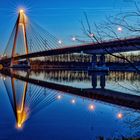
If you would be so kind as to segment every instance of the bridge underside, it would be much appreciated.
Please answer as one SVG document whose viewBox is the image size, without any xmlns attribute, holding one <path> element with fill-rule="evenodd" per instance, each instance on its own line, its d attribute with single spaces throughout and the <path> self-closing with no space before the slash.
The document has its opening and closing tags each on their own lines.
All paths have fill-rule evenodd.
<svg viewBox="0 0 140 140">
<path fill-rule="evenodd" d="M 93 54 L 102 54 L 117 53 L 133 51 L 137 51 L 140 50 L 140 38 L 135 38 L 137 39 L 131 39 L 120 41 L 109 42 L 93 44 L 93 43 L 91 44 L 75 46 L 71 47 L 67 47 L 55 49 L 49 50 L 38 52 L 30 53 L 26 55 L 23 55 L 15 57 L 15 59 L 25 59 L 26 57 L 30 58 L 39 57 L 47 56 L 58 55 L 64 54 L 79 53 L 84 52 L 82 53 Z"/>
<path fill-rule="evenodd" d="M 107 48 L 106 46 L 106 49 L 98 48 L 93 48 L 94 46 L 93 47 L 88 49 L 88 48 L 81 49 L 77 48 L 73 49 L 73 48 L 60 49 L 54 50 L 50 50 L 39 52 L 32 53 L 25 55 L 17 56 L 13 58 L 16 60 L 30 58 L 34 58 L 46 56 L 60 55 L 64 54 L 79 53 L 83 52 L 84 53 L 89 54 L 93 54 L 97 55 L 100 54 L 119 53 L 133 51 L 139 51 L 140 49 L 140 45 L 138 46 L 125 46 L 121 47 L 121 46 L 116 48 L 114 47 L 109 47 Z M 10 58 L 6 60 L 11 60 L 11 58 Z"/>
<path fill-rule="evenodd" d="M 70 47 L 66 47 L 54 49 L 48 50 L 37 52 L 35 52 L 27 54 L 16 56 L 12 59 L 16 60 L 20 60 L 30 58 L 34 58 L 46 56 L 60 55 L 64 54 L 79 53 L 83 53 L 95 55 L 107 54 L 118 53 L 133 51 L 139 51 L 140 49 L 140 38 L 136 38 L 134 39 L 130 39 L 119 41 L 117 39 L 117 41 L 101 43 L 93 44 L 82 45 Z M 6 62 L 11 61 L 12 58 L 8 58 L 3 60 L 2 59 L 1 63 L 5 63 Z"/>
<path fill-rule="evenodd" d="M 120 47 L 122 46 L 116 47 L 111 46 L 113 47 L 106 47 L 105 49 L 101 49 L 100 47 L 100 49 L 90 50 L 84 51 L 84 53 L 89 54 L 98 54 L 96 55 L 101 54 L 107 54 L 112 53 L 110 54 L 117 53 L 129 52 L 132 51 L 130 52 L 135 51 L 139 51 L 140 49 L 140 45 L 136 46 L 126 46 Z"/>
</svg>

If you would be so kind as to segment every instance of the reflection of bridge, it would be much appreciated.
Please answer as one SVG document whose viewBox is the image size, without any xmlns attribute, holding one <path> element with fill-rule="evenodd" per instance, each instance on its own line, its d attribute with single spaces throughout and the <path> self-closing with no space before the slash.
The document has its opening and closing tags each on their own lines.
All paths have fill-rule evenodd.
<svg viewBox="0 0 140 140">
<path fill-rule="evenodd" d="M 30 64 L 30 58 L 34 58 L 46 56 L 58 55 L 72 53 L 80 53 L 82 52 L 87 54 L 91 54 L 93 55 L 92 59 L 93 65 L 92 63 L 93 68 L 97 63 L 97 55 L 100 55 L 100 59 L 101 65 L 104 65 L 105 61 L 105 54 L 112 53 L 124 52 L 140 50 L 140 38 L 135 38 L 122 40 L 118 40 L 106 42 L 98 43 L 93 43 L 80 45 L 68 47 L 62 47 L 62 42 L 57 40 L 56 38 L 49 33 L 48 32 L 44 33 L 44 29 L 43 32 L 41 28 L 42 34 L 34 29 L 36 27 L 40 28 L 35 24 L 37 26 L 30 24 L 23 10 L 19 11 L 19 15 L 12 33 L 6 48 L 5 53 L 5 59 L 4 57 L 2 61 L 1 59 L 1 63 L 10 63 L 11 68 L 12 67 L 18 64 L 20 60 L 24 60 L 23 59 L 27 61 L 26 65 L 29 66 Z M 11 47 L 11 53 L 9 47 L 13 46 Z M 10 53 L 8 55 L 7 51 L 8 52 Z M 24 65 L 22 64 L 22 66 L 26 66 Z"/>
<path fill-rule="evenodd" d="M 14 73 L 11 73 L 4 71 L 3 74 L 10 76 L 10 77 L 18 79 L 22 81 L 27 81 L 32 84 L 44 87 L 46 88 L 55 90 L 60 91 L 64 93 L 69 93 L 78 96 L 85 97 L 83 98 L 95 99 L 107 102 L 114 104 L 115 104 L 132 108 L 139 109 L 140 109 L 140 96 L 132 95 L 125 93 L 115 91 L 106 89 L 104 89 L 105 83 L 105 75 L 101 74 L 100 77 L 100 84 L 101 88 L 96 88 L 96 82 L 92 81 L 93 83 L 93 88 L 87 89 L 71 87 L 72 86 L 62 85 L 54 83 L 47 82 L 35 79 L 26 77 L 22 75 L 18 75 Z M 93 80 L 95 80 L 95 75 L 91 77 L 93 77 Z"/>
<path fill-rule="evenodd" d="M 89 74 L 86 69 L 86 71 L 82 70 L 81 72 L 81 70 L 77 71 L 69 70 L 63 70 L 57 69 L 59 70 L 53 69 L 49 69 L 48 71 L 48 69 L 44 71 L 31 71 L 30 75 L 31 77 L 35 75 L 36 77 L 40 77 L 40 73 L 41 74 L 43 78 L 47 80 L 51 80 L 55 82 L 75 82 L 73 81 L 80 82 L 78 81 L 90 82 L 92 78 L 92 74 L 93 73 Z M 111 82 L 115 81 L 122 82 L 128 81 L 129 82 L 139 81 L 140 79 L 140 75 L 134 72 L 127 72 L 127 69 L 125 73 L 124 71 L 122 72 L 112 72 L 114 71 L 109 72 L 109 73 L 106 78 L 106 81 Z M 23 75 L 23 77 L 26 73 L 26 71 L 16 71 L 15 73 L 19 75 Z M 100 72 L 95 72 L 98 73 Z M 102 74 L 101 72 L 100 75 Z"/>
<path fill-rule="evenodd" d="M 57 98 L 56 99 L 57 94 L 56 91 L 53 91 L 49 89 L 45 88 L 40 88 L 40 87 L 28 84 L 28 82 L 24 82 L 20 81 L 13 77 L 12 76 L 10 81 L 8 77 L 8 79 L 5 79 L 4 84 L 6 88 L 10 103 L 14 113 L 16 120 L 16 128 L 18 129 L 22 129 L 26 121 L 31 117 L 30 114 L 33 116 L 45 107 L 46 107 L 50 104 L 54 102 Z M 28 78 L 29 75 L 28 74 L 24 77 Z M 20 86 L 20 90 L 19 88 L 18 86 Z"/>
</svg>

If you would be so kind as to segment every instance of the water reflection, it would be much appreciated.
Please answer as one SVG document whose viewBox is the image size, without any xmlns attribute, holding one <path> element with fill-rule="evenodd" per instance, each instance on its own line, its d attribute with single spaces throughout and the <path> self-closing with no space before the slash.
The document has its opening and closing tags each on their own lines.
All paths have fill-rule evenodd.
<svg viewBox="0 0 140 140">
<path fill-rule="evenodd" d="M 103 89 L 105 88 L 106 84 L 106 79 L 105 78 L 108 73 L 92 73 L 90 74 L 92 78 L 92 85 L 93 89 L 96 89 L 97 87 L 97 83 L 100 82 L 100 88 Z"/>
<path fill-rule="evenodd" d="M 30 74 L 30 77 L 37 79 L 51 82 L 56 83 L 73 86 L 73 87 L 86 88 L 104 88 L 126 93 L 126 92 L 130 94 L 139 95 L 140 91 L 140 86 L 139 88 L 140 80 L 140 74 L 133 72 L 118 72 L 100 73 L 99 72 L 93 73 L 89 73 L 86 71 L 70 71 L 60 70 L 56 71 L 55 70 L 51 71 L 41 72 L 36 72 L 32 71 Z"/>
<path fill-rule="evenodd" d="M 29 115 L 29 109 L 25 104 L 26 96 L 27 92 L 28 82 L 25 82 L 23 92 L 21 95 L 22 96 L 18 99 L 17 100 L 18 96 L 16 93 L 15 86 L 15 78 L 11 78 L 12 83 L 13 97 L 14 107 L 13 105 L 16 118 L 17 124 L 17 126 L 16 124 L 17 128 L 22 128 L 24 123 L 27 119 Z"/>
<path fill-rule="evenodd" d="M 11 78 L 2 75 L 1 77 L 7 90 L 8 97 L 12 107 L 16 121 L 16 128 L 23 130 L 24 135 L 22 139 L 27 139 L 28 135 L 32 135 L 34 139 L 38 139 L 38 137 L 35 137 L 37 134 L 42 135 L 42 139 L 55 139 L 53 140 L 62 139 L 90 139 L 105 138 L 140 137 L 140 115 L 139 110 L 132 109 L 109 103 L 96 100 L 93 95 L 93 98 L 87 95 L 81 96 L 74 94 L 69 94 L 66 92 L 62 92 L 39 86 L 31 84 L 28 80 L 26 81 L 21 81 L 16 78 L 12 75 Z M 105 82 L 109 75 L 105 73 L 89 74 L 86 72 L 73 72 L 75 76 L 76 74 L 81 80 L 80 76 L 86 76 L 88 81 L 92 83 L 93 88 L 100 88 L 104 90 L 107 86 Z M 33 78 L 36 79 L 40 76 L 33 75 L 33 73 L 20 71 L 12 71 L 12 74 L 18 75 L 25 77 L 29 79 Z M 60 80 L 63 77 L 59 76 Z M 76 79 L 73 78 L 75 82 Z M 55 73 L 57 76 L 56 72 L 52 72 Z M 68 75 L 71 77 L 71 74 Z"/>
<path fill-rule="evenodd" d="M 56 80 L 45 79 L 43 78 L 46 74 L 47 72 L 41 73 L 41 74 L 36 77 L 36 75 L 33 75 L 33 73 L 29 71 L 25 72 L 26 71 L 19 71 L 9 70 L 11 71 L 6 73 L 6 74 L 13 77 L 13 76 L 16 77 L 21 80 L 28 81 L 34 84 L 45 87 L 64 92 L 68 92 L 72 94 L 88 98 L 100 100 L 115 104 L 118 104 L 124 106 L 135 108 L 140 108 L 140 98 L 138 90 L 134 90 L 130 89 L 129 91 L 130 84 L 127 88 L 124 86 L 125 82 L 124 81 L 121 85 L 119 81 L 114 81 L 110 80 L 110 81 L 107 80 L 110 74 L 112 74 L 113 73 L 98 72 L 90 73 L 83 71 L 62 71 L 62 77 L 68 75 L 69 79 L 70 79 L 72 73 L 72 75 L 74 74 L 77 79 L 78 80 L 78 76 L 81 80 L 81 77 L 79 76 L 85 77 L 83 76 L 87 77 L 87 73 L 90 78 L 89 82 L 80 80 L 78 81 L 74 80 L 71 80 L 71 82 L 66 82 L 61 79 L 61 77 L 60 71 L 54 71 L 55 76 L 57 76 L 62 80 L 58 82 L 54 81 Z M 117 82 L 116 88 L 113 87 L 115 82 L 115 85 Z M 117 73 L 116 72 L 116 76 L 122 74 Z M 58 96 L 58 100 L 62 98 Z M 93 85 L 90 87 L 91 86 L 88 87 L 89 84 Z M 129 81 L 126 81 L 127 85 Z M 111 88 L 107 88 L 110 86 L 111 84 Z M 78 86 L 81 85 L 81 87 Z M 50 71 L 48 72 L 49 73 L 50 73 Z M 27 76 L 28 74 L 28 78 Z"/>
<path fill-rule="evenodd" d="M 140 74 L 133 72 L 115 72 L 103 73 L 99 72 L 93 73 L 88 73 L 87 71 L 83 71 L 57 70 L 49 70 L 44 72 L 42 71 L 38 72 L 34 71 L 28 72 L 29 73 L 29 77 L 37 80 L 41 80 L 59 84 L 66 85 L 74 87 L 83 88 L 91 88 L 98 89 L 98 88 L 105 89 L 103 88 L 108 89 L 120 92 L 127 93 L 135 95 L 140 95 L 140 86 L 139 88 L 140 81 Z M 23 76 L 25 77 L 27 74 L 27 72 L 23 71 L 12 71 L 12 73 Z"/>
<path fill-rule="evenodd" d="M 24 82 L 20 81 L 15 78 L 8 78 L 4 77 L 4 84 L 8 94 L 9 100 L 11 104 L 16 120 L 16 128 L 18 129 L 22 129 L 26 121 L 30 118 L 30 114 L 32 114 L 32 115 L 38 112 L 45 107 L 42 106 L 47 106 L 54 102 L 56 100 L 61 98 L 61 95 L 56 95 L 60 93 L 59 92 L 53 91 L 46 88 L 42 88 L 34 85 L 29 84 L 28 82 Z M 30 75 L 25 76 L 28 78 L 29 76 Z"/>
<path fill-rule="evenodd" d="M 118 120 L 119 119 L 122 119 L 123 118 L 123 114 L 119 112 L 117 115 Z"/>
<path fill-rule="evenodd" d="M 71 82 L 72 80 L 72 82 L 76 80 L 77 81 L 90 81 L 91 79 L 90 74 L 86 71 L 78 71 L 62 70 L 55 70 L 49 71 L 50 70 L 46 71 L 32 71 L 30 72 L 30 76 L 33 77 L 47 79 L 55 81 L 57 81 L 61 82 L 61 81 L 65 82 L 65 81 L 67 82 Z M 133 72 L 124 72 L 112 71 L 111 73 L 110 71 L 108 75 L 106 72 L 107 77 L 106 78 L 107 81 L 131 81 L 133 83 L 135 81 L 139 81 L 140 79 L 140 74 Z M 19 75 L 21 73 L 23 74 L 24 72 L 19 71 Z M 98 74 L 99 74 L 99 72 L 95 72 Z M 100 73 L 101 75 L 101 72 Z"/>
</svg>

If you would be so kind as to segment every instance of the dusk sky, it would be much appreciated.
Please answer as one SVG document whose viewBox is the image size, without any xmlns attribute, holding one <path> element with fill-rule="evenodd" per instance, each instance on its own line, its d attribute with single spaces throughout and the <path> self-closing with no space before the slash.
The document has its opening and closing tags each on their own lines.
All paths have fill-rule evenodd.
<svg viewBox="0 0 140 140">
<path fill-rule="evenodd" d="M 135 2 L 139 5 L 139 0 L 136 1 L 133 0 L 68 0 L 58 0 L 60 1 L 52 0 L 1 0 L 0 5 L 0 18 L 1 16 L 0 25 L 0 47 L 1 53 L 5 48 L 5 46 L 9 37 L 16 20 L 19 7 L 23 7 L 26 11 L 26 15 L 27 14 L 30 20 L 36 22 L 59 39 L 62 39 L 65 44 L 70 44 L 71 39 L 70 41 L 71 36 L 76 35 L 82 35 L 80 20 L 84 19 L 83 14 L 83 12 L 86 12 L 88 16 L 91 23 L 100 23 L 104 20 L 106 16 L 113 15 L 114 15 L 120 12 L 129 11 L 134 11 L 135 9 Z"/>
<path fill-rule="evenodd" d="M 11 140 L 26 140 L 30 139 L 37 140 L 76 140 L 121 139 L 140 139 L 140 0 L 0 0 L 0 87 L 1 91 L 0 98 L 0 139 Z"/>
</svg>

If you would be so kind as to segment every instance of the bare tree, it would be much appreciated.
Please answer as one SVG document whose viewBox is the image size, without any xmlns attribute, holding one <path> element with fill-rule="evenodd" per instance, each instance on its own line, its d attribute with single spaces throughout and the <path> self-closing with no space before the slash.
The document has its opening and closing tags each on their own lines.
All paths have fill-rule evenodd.
<svg viewBox="0 0 140 140">
<path fill-rule="evenodd" d="M 135 12 L 130 12 L 120 13 L 115 16 L 106 17 L 106 19 L 103 24 L 97 25 L 98 24 L 94 23 L 95 30 L 93 33 L 91 26 L 91 25 L 88 18 L 87 13 L 84 12 L 85 22 L 81 21 L 82 29 L 83 33 L 89 38 L 90 38 L 92 42 L 97 43 L 98 43 L 103 50 L 108 54 L 112 56 L 123 60 L 130 64 L 137 72 L 140 72 L 139 68 L 130 60 L 122 53 L 118 53 L 117 55 L 111 52 L 106 48 L 103 46 L 102 45 L 103 42 L 107 40 L 117 40 L 121 42 L 122 40 L 122 35 L 121 37 L 117 34 L 116 29 L 117 26 L 121 32 L 123 27 L 127 32 L 126 35 L 131 34 L 131 37 L 135 35 L 135 36 L 139 37 L 138 34 L 139 30 L 140 32 L 140 26 L 139 28 L 140 22 L 140 10 L 136 4 L 136 7 L 137 11 Z M 128 20 L 132 19 L 130 18 L 137 18 L 137 27 L 134 23 L 134 26 L 130 21 L 130 25 Z M 128 38 L 129 37 L 124 35 L 123 37 L 123 41 L 125 41 L 126 40 L 126 45 L 127 43 L 127 42 L 126 38 Z M 138 47 L 136 46 L 134 45 L 134 47 Z"/>
</svg>

